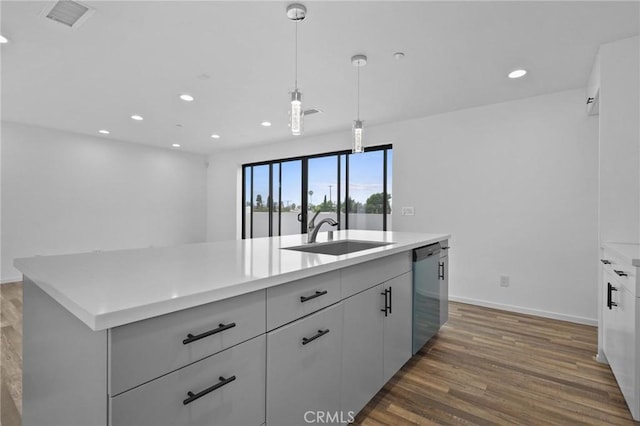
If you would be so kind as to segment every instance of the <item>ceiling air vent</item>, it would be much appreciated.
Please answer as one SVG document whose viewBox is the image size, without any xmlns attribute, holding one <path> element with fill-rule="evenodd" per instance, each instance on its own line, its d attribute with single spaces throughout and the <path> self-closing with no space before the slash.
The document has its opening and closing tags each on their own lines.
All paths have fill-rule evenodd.
<svg viewBox="0 0 640 426">
<path fill-rule="evenodd" d="M 311 108 L 304 111 L 304 115 L 306 116 L 318 113 L 322 113 L 322 111 L 316 108 Z"/>
<path fill-rule="evenodd" d="M 61 0 L 47 6 L 43 12 L 43 15 L 47 18 L 65 25 L 70 28 L 75 29 L 79 26 L 92 14 L 94 10 L 80 3 L 69 0 Z"/>
</svg>

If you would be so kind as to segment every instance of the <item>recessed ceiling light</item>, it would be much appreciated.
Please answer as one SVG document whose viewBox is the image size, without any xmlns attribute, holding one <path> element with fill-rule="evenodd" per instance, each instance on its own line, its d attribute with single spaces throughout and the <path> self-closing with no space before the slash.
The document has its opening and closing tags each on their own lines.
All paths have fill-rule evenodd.
<svg viewBox="0 0 640 426">
<path fill-rule="evenodd" d="M 178 97 L 184 101 L 189 102 L 194 101 L 194 97 L 188 94 L 182 94 Z"/>
<path fill-rule="evenodd" d="M 0 44 L 4 44 L 8 43 L 9 40 L 5 37 L 1 35 L 0 36 Z"/>
<path fill-rule="evenodd" d="M 142 121 L 143 119 L 143 117 L 139 115 L 133 115 L 132 114 L 131 119 L 138 121 Z"/>
<path fill-rule="evenodd" d="M 99 130 L 98 132 L 101 134 L 107 135 L 110 134 L 110 131 L 103 129 Z"/>
<path fill-rule="evenodd" d="M 395 52 L 394 54 L 393 52 L 393 57 L 397 60 L 402 60 L 404 58 L 405 54 L 402 52 Z"/>
<path fill-rule="evenodd" d="M 181 145 L 176 143 L 174 143 L 173 142 L 172 147 L 177 148 L 181 147 Z"/>
<path fill-rule="evenodd" d="M 211 138 L 215 139 L 219 139 L 220 137 L 221 136 L 217 134 L 213 134 L 212 133 Z"/>
<path fill-rule="evenodd" d="M 508 74 L 508 77 L 512 79 L 520 78 L 527 74 L 527 71 L 523 69 L 516 69 Z"/>
<path fill-rule="evenodd" d="M 264 121 L 260 124 L 265 127 L 269 127 L 271 126 L 271 122 L 267 121 Z"/>
</svg>

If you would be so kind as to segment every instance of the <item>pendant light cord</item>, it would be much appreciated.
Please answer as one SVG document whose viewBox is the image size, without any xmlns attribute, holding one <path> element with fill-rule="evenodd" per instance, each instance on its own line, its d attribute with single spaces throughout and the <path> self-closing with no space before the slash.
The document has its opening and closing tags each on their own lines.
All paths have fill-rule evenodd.
<svg viewBox="0 0 640 426">
<path fill-rule="evenodd" d="M 360 66 L 355 67 L 357 68 L 357 119 L 359 122 L 360 118 L 359 116 L 360 106 Z"/>
<path fill-rule="evenodd" d="M 298 79 L 297 81 L 298 61 L 298 21 L 295 21 L 295 51 L 294 55 L 295 61 L 295 68 L 294 66 L 295 72 L 295 89 L 297 90 L 298 86 L 297 85 Z"/>
</svg>

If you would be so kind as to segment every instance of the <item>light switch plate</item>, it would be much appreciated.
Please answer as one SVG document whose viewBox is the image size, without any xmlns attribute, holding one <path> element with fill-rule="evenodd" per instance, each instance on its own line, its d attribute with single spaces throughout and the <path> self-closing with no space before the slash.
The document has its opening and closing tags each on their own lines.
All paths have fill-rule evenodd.
<svg viewBox="0 0 640 426">
<path fill-rule="evenodd" d="M 402 215 L 405 216 L 414 216 L 414 207 L 412 206 L 405 206 L 407 207 L 402 207 Z"/>
</svg>

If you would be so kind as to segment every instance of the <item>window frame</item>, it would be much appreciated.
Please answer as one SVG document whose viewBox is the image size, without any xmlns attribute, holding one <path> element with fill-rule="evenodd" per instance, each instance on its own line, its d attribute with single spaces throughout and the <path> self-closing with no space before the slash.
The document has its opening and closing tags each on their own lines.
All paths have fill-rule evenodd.
<svg viewBox="0 0 640 426">
<path fill-rule="evenodd" d="M 349 159 L 351 155 L 359 155 L 348 150 L 330 152 L 248 163 L 242 165 L 241 239 L 253 238 L 253 209 L 254 175 L 253 167 L 269 165 L 269 194 L 267 198 L 268 203 L 269 237 L 273 237 L 273 224 L 274 202 L 273 192 L 274 188 L 273 175 L 273 164 L 279 164 L 278 170 L 279 176 L 278 199 L 280 203 L 281 195 L 282 163 L 293 161 L 301 161 L 301 211 L 300 234 L 307 233 L 306 225 L 307 221 L 308 202 L 306 194 L 308 193 L 308 161 L 312 159 L 332 156 L 336 156 L 337 166 L 337 192 L 336 213 L 339 218 L 341 211 L 341 207 L 345 209 L 344 227 L 339 222 L 339 229 L 344 229 L 349 229 L 349 203 L 345 203 L 345 207 L 341 205 L 341 156 L 345 155 L 345 178 L 344 199 L 348 201 L 349 193 Z M 365 147 L 364 152 L 383 151 L 383 196 L 382 215 L 383 231 L 387 230 L 387 201 L 388 187 L 388 151 L 393 149 L 392 143 L 371 147 Z M 246 196 L 247 192 L 247 171 L 251 168 L 249 230 L 249 235 L 247 236 Z M 281 211 L 278 207 L 278 219 L 279 223 L 277 236 L 281 236 Z"/>
</svg>

